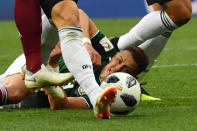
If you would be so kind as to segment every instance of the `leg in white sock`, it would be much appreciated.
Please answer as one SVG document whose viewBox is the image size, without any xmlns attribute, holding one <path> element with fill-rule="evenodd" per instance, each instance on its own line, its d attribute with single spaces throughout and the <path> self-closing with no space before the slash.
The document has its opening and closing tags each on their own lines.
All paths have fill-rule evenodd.
<svg viewBox="0 0 197 131">
<path fill-rule="evenodd" d="M 167 14 L 162 10 L 160 11 L 155 11 L 148 14 L 135 26 L 126 34 L 120 37 L 118 44 L 118 48 L 120 49 L 124 49 L 127 47 L 134 45 L 139 45 L 146 40 L 157 36 L 162 34 L 168 31 L 172 31 L 177 28 L 177 27 Z"/>
<path fill-rule="evenodd" d="M 93 68 L 91 60 L 89 55 L 85 48 L 82 44 L 81 36 L 82 32 L 80 28 L 81 27 L 73 26 L 67 26 L 69 27 L 65 27 L 59 30 L 59 34 L 62 52 L 62 55 L 65 63 L 71 73 L 72 73 L 79 84 L 84 90 L 89 97 L 91 102 L 93 105 L 94 106 L 96 102 L 96 99 L 99 94 L 102 90 L 96 82 L 95 77 L 93 73 Z"/>
<path fill-rule="evenodd" d="M 49 56 L 53 48 L 54 48 L 58 41 L 59 40 L 57 28 L 51 24 L 45 14 L 44 16 L 43 14 L 42 19 L 42 33 L 41 38 L 42 54 L 42 59 L 44 64 L 48 64 L 47 63 L 49 59 Z"/>
<path fill-rule="evenodd" d="M 162 35 L 156 37 L 149 40 L 148 40 L 140 45 L 138 46 L 141 48 L 145 51 L 149 59 L 149 64 L 147 68 L 147 72 L 149 70 L 156 61 L 156 60 L 166 45 L 168 41 L 171 34 L 170 32 L 167 32 Z M 139 76 L 139 80 L 141 80 L 145 74 L 145 72 L 141 73 Z"/>
</svg>

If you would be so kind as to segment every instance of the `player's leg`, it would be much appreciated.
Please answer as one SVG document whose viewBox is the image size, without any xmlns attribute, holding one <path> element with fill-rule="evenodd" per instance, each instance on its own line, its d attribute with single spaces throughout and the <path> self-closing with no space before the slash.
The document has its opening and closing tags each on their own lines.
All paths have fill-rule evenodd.
<svg viewBox="0 0 197 131">
<path fill-rule="evenodd" d="M 49 87 L 47 86 L 52 85 L 66 84 L 69 80 L 73 79 L 71 75 L 66 73 L 59 73 L 58 70 L 55 69 L 48 66 L 45 67 L 44 65 L 40 66 L 42 67 L 41 70 L 38 71 L 34 74 L 30 76 L 27 76 L 26 74 L 25 80 L 25 84 L 27 88 L 42 87 L 48 87 L 46 88 L 47 90 L 51 89 L 51 91 L 50 92 L 59 96 L 60 97 L 62 96 L 60 91 L 59 88 L 55 88 L 51 86 Z M 41 37 L 42 55 L 43 62 L 46 66 L 48 64 L 49 56 L 52 50 L 55 46 L 57 43 L 59 38 L 58 37 L 57 28 L 55 27 L 51 24 L 45 14 L 42 17 L 42 33 Z M 59 92 L 59 94 L 57 94 L 55 93 Z M 54 90 L 57 89 L 56 91 Z"/>
<path fill-rule="evenodd" d="M 146 72 L 143 72 L 138 76 L 140 81 L 141 80 L 142 80 L 145 74 L 146 74 L 156 61 L 158 57 L 166 45 L 171 35 L 171 33 L 169 32 L 167 32 L 162 35 L 160 35 L 154 38 L 150 39 L 146 41 L 140 45 L 138 47 L 142 48 L 146 53 L 149 59 L 149 65 L 147 67 Z"/>
<path fill-rule="evenodd" d="M 164 11 L 167 13 L 170 18 L 176 25 L 180 27 L 181 26 L 187 23 L 191 18 L 192 12 L 192 8 L 190 0 L 172 0 L 170 1 L 165 3 L 164 2 L 162 6 Z"/>
<path fill-rule="evenodd" d="M 55 24 L 59 31 L 58 30 L 61 45 L 62 55 L 64 59 L 64 61 L 68 68 L 80 85 L 82 87 L 83 87 L 86 93 L 89 97 L 93 105 L 96 105 L 96 100 L 100 93 L 104 94 L 100 97 L 105 97 L 105 95 L 108 99 L 108 94 L 115 94 L 115 92 L 111 90 L 106 91 L 103 93 L 101 88 L 97 84 L 93 73 L 93 69 L 90 57 L 86 50 L 82 44 L 82 31 L 79 26 L 79 19 L 78 8 L 75 2 L 70 0 L 64 0 L 66 1 L 62 1 L 54 3 L 53 2 L 52 9 L 49 9 L 48 14 L 47 12 L 47 8 L 43 8 L 48 17 L 50 18 L 50 14 L 54 24 Z M 109 103 L 114 100 L 109 97 L 110 99 L 108 103 Z"/>
<path fill-rule="evenodd" d="M 15 0 L 15 5 L 14 16 L 16 25 L 20 34 L 21 40 L 23 47 L 24 53 L 26 57 L 27 65 L 27 70 L 33 73 L 34 73 L 39 70 L 42 63 L 41 54 L 41 15 L 40 4 L 40 0 Z"/>
<path fill-rule="evenodd" d="M 89 32 L 91 39 L 92 45 L 100 54 L 104 53 L 103 54 L 108 51 L 112 49 L 113 47 L 114 49 L 114 46 L 109 40 L 103 33 L 99 31 L 94 23 L 90 18 L 89 21 Z M 108 105 L 105 104 L 100 102 L 101 103 L 97 102 L 98 103 L 96 106 L 98 107 L 94 109 L 95 114 L 98 114 L 98 118 L 101 117 L 99 118 L 104 118 L 110 115 L 105 115 L 110 113 L 110 111 L 109 110 L 105 110 L 109 108 Z M 102 96 L 101 94 L 98 98 L 99 98 L 98 101 L 100 100 L 101 101 L 105 101 Z M 103 108 L 99 108 L 101 107 L 97 105 L 100 104 L 101 106 L 102 104 Z M 112 94 L 112 100 L 114 96 Z M 103 113 L 99 113 L 100 112 L 101 112 Z M 102 111 L 103 109 L 103 112 Z"/>
<path fill-rule="evenodd" d="M 44 73 L 43 72 L 43 68 L 41 73 L 39 72 L 40 73 L 37 72 L 41 67 L 42 63 L 41 48 L 41 34 L 42 30 L 41 17 L 40 0 L 15 0 L 15 22 L 19 31 L 23 47 L 24 52 L 26 59 L 26 70 L 27 68 L 25 80 L 26 87 L 30 87 L 31 86 L 35 87 L 36 85 L 32 80 L 34 81 L 37 75 L 40 74 L 48 74 L 47 76 L 51 76 L 52 80 L 53 78 L 57 78 L 59 77 L 54 77 L 54 72 L 44 71 Z M 44 46 L 43 45 L 43 49 L 48 48 L 50 47 Z M 47 77 L 45 80 L 41 79 L 43 80 L 41 81 L 48 81 Z M 33 75 L 36 71 L 37 73 L 38 74 Z M 43 83 L 39 82 L 42 83 L 38 86 L 42 86 Z M 46 54 L 45 50 L 43 52 Z M 46 59 L 43 60 L 47 61 Z M 58 75 L 57 72 L 56 75 Z"/>
<path fill-rule="evenodd" d="M 48 63 L 49 57 L 52 50 L 53 49 L 54 49 L 57 44 L 59 40 L 58 31 L 57 33 L 57 28 L 53 25 L 52 25 L 45 14 L 43 15 L 42 16 L 42 33 L 41 38 L 42 54 L 42 59 L 44 64 L 47 65 Z"/>
<path fill-rule="evenodd" d="M 40 0 L 16 0 L 15 3 L 15 21 L 20 34 L 21 39 L 23 46 L 24 52 L 26 59 L 26 70 L 27 68 L 25 80 L 26 87 L 33 86 L 37 86 L 34 81 L 34 80 L 38 81 L 39 80 L 35 77 L 45 74 L 47 74 L 48 78 L 42 79 L 41 78 L 42 83 L 40 82 L 39 86 L 43 86 L 43 82 L 44 83 L 50 82 L 50 80 L 60 79 L 55 76 L 58 76 L 58 73 L 51 72 L 51 71 L 46 68 L 39 70 L 41 68 L 42 61 L 41 52 L 41 33 L 42 29 L 41 22 L 41 17 Z M 53 84 L 59 84 L 66 80 L 62 80 L 64 81 L 55 81 L 58 82 Z M 48 49 L 49 47 L 44 46 Z M 38 70 L 41 72 L 37 72 Z M 52 79 L 47 79 L 50 78 Z"/>
<path fill-rule="evenodd" d="M 162 10 L 152 12 L 147 15 L 133 28 L 126 34 L 119 39 L 118 46 L 120 49 L 124 49 L 126 47 L 133 45 L 138 45 L 142 43 L 142 42 L 146 40 L 154 37 L 164 33 L 167 31 L 172 31 L 186 23 L 188 22 L 191 17 L 191 5 L 190 0 L 161 0 L 162 4 Z"/>
<path fill-rule="evenodd" d="M 173 32 L 167 32 L 163 33 L 163 34 L 151 39 L 146 41 L 140 45 L 138 46 L 141 48 L 145 51 L 149 59 L 149 64 L 147 68 L 147 71 L 149 71 L 149 70 L 153 65 L 156 61 L 158 57 L 166 45 L 172 33 Z M 157 10 L 161 10 L 163 8 L 158 4 L 157 3 L 151 6 L 148 6 L 145 1 L 147 12 L 149 13 Z M 139 75 L 139 80 L 142 80 L 144 76 L 147 72 L 144 72 Z"/>
<path fill-rule="evenodd" d="M 74 1 L 61 1 L 54 6 L 52 10 L 52 20 L 53 22 L 59 30 L 59 34 L 62 52 L 62 55 L 64 59 L 64 61 L 70 71 L 71 71 L 75 78 L 82 87 L 86 87 L 85 90 L 87 94 L 91 94 L 90 98 L 92 101 L 92 103 L 96 103 L 96 98 L 94 97 L 94 93 L 99 92 L 103 91 L 101 89 L 96 82 L 93 73 L 91 60 L 86 50 L 82 44 L 81 38 L 82 36 L 82 31 L 79 26 L 79 22 L 78 9 Z M 97 90 L 99 91 L 95 91 L 95 89 Z M 61 14 L 60 12 L 61 9 Z"/>
</svg>

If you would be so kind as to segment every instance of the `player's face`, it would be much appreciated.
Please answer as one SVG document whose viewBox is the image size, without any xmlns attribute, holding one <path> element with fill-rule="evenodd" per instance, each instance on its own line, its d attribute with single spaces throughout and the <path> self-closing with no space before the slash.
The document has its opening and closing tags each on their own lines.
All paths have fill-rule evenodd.
<svg viewBox="0 0 197 131">
<path fill-rule="evenodd" d="M 103 69 L 100 76 L 100 80 L 102 81 L 109 75 L 116 72 L 123 72 L 128 73 L 132 75 L 134 74 L 136 73 L 134 73 L 137 68 L 137 65 L 132 56 L 130 52 L 125 50 L 118 52 L 112 59 Z"/>
</svg>

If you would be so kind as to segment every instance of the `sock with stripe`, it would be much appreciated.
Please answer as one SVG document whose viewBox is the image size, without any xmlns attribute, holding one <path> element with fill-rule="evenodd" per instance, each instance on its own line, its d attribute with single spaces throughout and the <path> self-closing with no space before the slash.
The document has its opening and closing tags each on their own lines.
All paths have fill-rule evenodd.
<svg viewBox="0 0 197 131">
<path fill-rule="evenodd" d="M 0 106 L 5 105 L 7 103 L 7 99 L 8 95 L 6 88 L 2 85 L 0 85 Z"/>
<path fill-rule="evenodd" d="M 93 72 L 93 68 L 90 56 L 89 55 L 85 48 L 82 44 L 82 31 L 80 27 L 76 26 L 70 26 L 62 28 L 58 31 L 59 33 L 60 41 L 61 45 L 62 55 L 65 63 L 68 69 L 73 75 L 79 84 L 83 89 L 90 99 L 91 102 L 93 106 L 96 104 L 96 100 L 98 95 L 99 95 L 102 90 L 97 83 Z"/>
<path fill-rule="evenodd" d="M 118 43 L 118 48 L 120 49 L 124 49 L 130 46 L 135 45 L 139 45 L 148 39 L 155 37 L 164 33 L 167 32 L 175 30 L 175 29 L 179 27 L 173 22 L 164 10 L 160 10 L 162 11 L 155 11 L 148 14 L 144 17 L 143 17 L 139 23 L 135 26 L 126 34 L 120 37 Z"/>
</svg>

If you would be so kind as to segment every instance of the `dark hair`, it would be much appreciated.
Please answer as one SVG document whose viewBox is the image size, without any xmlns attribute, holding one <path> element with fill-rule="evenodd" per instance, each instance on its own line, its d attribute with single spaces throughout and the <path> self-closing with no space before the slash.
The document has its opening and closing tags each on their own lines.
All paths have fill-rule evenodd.
<svg viewBox="0 0 197 131">
<path fill-rule="evenodd" d="M 138 75 L 142 72 L 145 71 L 149 63 L 149 61 L 148 57 L 145 52 L 145 51 L 140 48 L 136 46 L 131 46 L 133 47 L 129 47 L 123 50 L 126 50 L 130 52 L 133 58 L 138 66 L 137 70 L 136 70 L 135 74 Z"/>
</svg>

